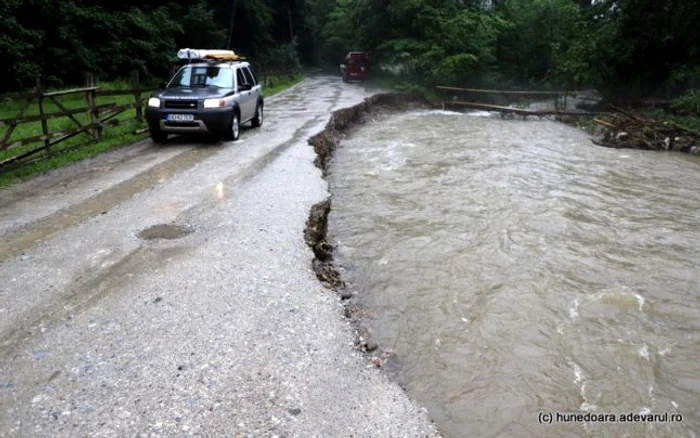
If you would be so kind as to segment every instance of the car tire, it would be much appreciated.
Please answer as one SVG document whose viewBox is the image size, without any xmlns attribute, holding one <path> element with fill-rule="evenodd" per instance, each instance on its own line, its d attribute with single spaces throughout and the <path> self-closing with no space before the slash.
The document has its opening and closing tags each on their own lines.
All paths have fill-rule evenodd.
<svg viewBox="0 0 700 438">
<path fill-rule="evenodd" d="M 264 109 L 263 105 L 259 102 L 257 103 L 256 109 L 254 118 L 251 121 L 252 127 L 256 128 L 262 126 L 264 119 L 264 113 L 263 109 Z"/>
<path fill-rule="evenodd" d="M 164 143 L 167 141 L 168 137 L 168 133 L 164 132 L 156 125 L 149 125 L 149 133 L 151 138 L 154 143 Z"/>
<path fill-rule="evenodd" d="M 227 130 L 223 136 L 226 141 L 236 141 L 239 139 L 240 131 L 240 117 L 237 111 L 234 111 L 233 115 L 230 122 Z"/>
</svg>

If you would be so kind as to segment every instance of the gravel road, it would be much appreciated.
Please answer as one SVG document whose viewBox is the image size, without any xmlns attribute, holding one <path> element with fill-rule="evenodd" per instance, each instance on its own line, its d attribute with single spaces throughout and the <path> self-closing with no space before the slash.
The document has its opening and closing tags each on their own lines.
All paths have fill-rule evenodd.
<svg viewBox="0 0 700 438">
<path fill-rule="evenodd" d="M 267 101 L 264 128 L 243 130 L 237 143 L 219 143 L 177 138 L 162 147 L 145 141 L 45 175 L 0 193 L 0 436 L 329 436 L 383 437 L 432 436 L 436 433 L 423 410 L 412 404 L 403 392 L 354 349 L 354 336 L 337 296 L 320 286 L 310 268 L 312 254 L 303 241 L 303 230 L 310 207 L 328 196 L 326 183 L 313 165 L 314 154 L 306 139 L 323 128 L 332 111 L 358 103 L 371 93 L 358 84 L 344 84 L 336 77 L 311 76 L 297 86 Z M 176 224 L 184 235 L 177 239 L 141 239 L 140 232 L 157 224 Z"/>
</svg>

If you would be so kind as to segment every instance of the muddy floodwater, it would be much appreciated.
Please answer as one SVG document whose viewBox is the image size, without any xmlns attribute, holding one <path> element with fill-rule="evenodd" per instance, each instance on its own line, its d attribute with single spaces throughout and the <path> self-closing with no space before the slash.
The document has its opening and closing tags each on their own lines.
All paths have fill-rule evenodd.
<svg viewBox="0 0 700 438">
<path fill-rule="evenodd" d="M 367 314 L 367 323 L 381 349 L 396 353 L 386 368 L 417 402 L 426 407 L 445 437 L 526 436 L 693 437 L 700 429 L 700 159 L 686 155 L 610 149 L 594 146 L 583 131 L 548 120 L 503 120 L 485 113 L 464 114 L 440 111 L 415 111 L 378 117 L 343 140 L 330 167 L 329 178 L 333 200 L 328 232 L 337 245 L 337 262 L 345 269 L 344 276 Z M 597 421 L 565 422 L 565 413 L 612 414 Z M 628 423 L 636 417 L 656 422 Z"/>
</svg>

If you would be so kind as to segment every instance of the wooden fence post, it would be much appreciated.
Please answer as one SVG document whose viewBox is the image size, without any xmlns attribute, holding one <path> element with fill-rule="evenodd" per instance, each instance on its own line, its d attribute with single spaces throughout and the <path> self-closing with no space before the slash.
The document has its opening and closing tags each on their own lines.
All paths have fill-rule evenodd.
<svg viewBox="0 0 700 438">
<path fill-rule="evenodd" d="M 99 110 L 97 109 L 96 98 L 96 90 L 92 89 L 87 91 L 86 92 L 86 98 L 89 109 L 88 112 L 90 122 L 93 126 L 94 134 L 95 139 L 99 141 L 102 135 L 102 127 L 99 120 Z M 94 77 L 91 73 L 86 73 L 86 87 L 94 88 L 95 84 Z"/>
<path fill-rule="evenodd" d="M 139 83 L 139 74 L 138 70 L 134 70 L 131 74 L 131 83 L 132 87 L 136 89 L 134 95 L 135 101 L 135 105 L 136 118 L 138 124 L 142 123 L 143 119 L 143 108 L 140 104 L 141 98 L 141 93 Z"/>
<path fill-rule="evenodd" d="M 40 74 L 37 74 L 36 79 L 36 86 L 38 103 L 39 113 L 41 117 L 42 134 L 44 138 L 44 145 L 47 155 L 50 155 L 50 148 L 51 144 L 49 134 L 48 123 L 45 117 L 44 106 L 43 107 L 44 92 L 42 88 L 40 78 Z"/>
</svg>

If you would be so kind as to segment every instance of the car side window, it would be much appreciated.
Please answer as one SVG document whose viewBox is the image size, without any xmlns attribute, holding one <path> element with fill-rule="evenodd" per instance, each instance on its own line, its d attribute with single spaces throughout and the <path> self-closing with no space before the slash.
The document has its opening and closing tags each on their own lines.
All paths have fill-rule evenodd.
<svg viewBox="0 0 700 438">
<path fill-rule="evenodd" d="M 236 73 L 238 86 L 239 86 L 246 83 L 246 81 L 241 69 L 239 68 Z"/>
<path fill-rule="evenodd" d="M 247 83 L 251 84 L 253 86 L 257 85 L 248 67 L 244 67 L 243 70 Z"/>
<path fill-rule="evenodd" d="M 256 75 L 255 75 L 253 70 L 251 66 L 248 66 L 247 69 L 249 72 L 253 81 L 253 84 L 256 85 L 258 84 L 258 81 Z"/>
</svg>

